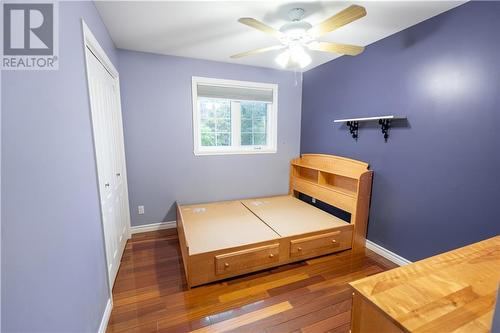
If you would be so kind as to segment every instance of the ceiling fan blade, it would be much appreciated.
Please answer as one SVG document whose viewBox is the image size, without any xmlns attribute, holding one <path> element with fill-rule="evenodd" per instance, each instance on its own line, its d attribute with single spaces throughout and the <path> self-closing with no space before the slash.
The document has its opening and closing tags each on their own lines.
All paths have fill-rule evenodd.
<svg viewBox="0 0 500 333">
<path fill-rule="evenodd" d="M 256 49 L 241 53 L 236 54 L 231 56 L 231 58 L 235 59 L 247 56 L 258 54 L 274 50 L 277 50 L 285 48 L 285 45 L 276 45 L 274 46 L 273 46 L 261 48 Z"/>
<path fill-rule="evenodd" d="M 308 32 L 313 38 L 317 38 L 327 33 L 337 29 L 362 17 L 366 16 L 366 11 L 364 7 L 356 5 L 352 5 L 347 8 L 308 30 Z"/>
<path fill-rule="evenodd" d="M 239 22 L 246 25 L 261 31 L 276 38 L 280 38 L 284 35 L 279 31 L 255 19 L 251 18 L 241 18 L 237 21 Z"/>
<path fill-rule="evenodd" d="M 309 44 L 308 43 L 307 47 L 312 50 L 342 54 L 354 56 L 359 54 L 364 51 L 364 47 L 360 46 L 351 45 L 328 42 L 313 42 Z"/>
</svg>

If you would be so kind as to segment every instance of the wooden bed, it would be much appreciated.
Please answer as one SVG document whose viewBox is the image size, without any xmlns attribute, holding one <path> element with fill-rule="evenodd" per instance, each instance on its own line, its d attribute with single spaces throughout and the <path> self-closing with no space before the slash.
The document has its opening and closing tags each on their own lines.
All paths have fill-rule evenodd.
<svg viewBox="0 0 500 333">
<path fill-rule="evenodd" d="M 372 180 L 372 171 L 368 170 L 368 163 L 330 155 L 307 154 L 291 161 L 290 184 L 290 195 L 221 202 L 177 206 L 177 226 L 187 283 L 191 287 L 247 273 L 343 250 L 364 251 Z M 299 192 L 341 209 L 351 214 L 350 223 L 344 221 L 296 198 Z"/>
</svg>

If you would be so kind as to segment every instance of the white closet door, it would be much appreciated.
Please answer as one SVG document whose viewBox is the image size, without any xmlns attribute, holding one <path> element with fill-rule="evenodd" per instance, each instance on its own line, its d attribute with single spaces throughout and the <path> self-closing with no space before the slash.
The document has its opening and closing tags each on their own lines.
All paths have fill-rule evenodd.
<svg viewBox="0 0 500 333">
<path fill-rule="evenodd" d="M 96 156 L 104 234 L 105 235 L 106 253 L 110 285 L 113 286 L 127 239 L 130 215 L 128 209 L 128 197 L 126 179 L 124 149 L 118 80 L 111 75 L 87 47 L 88 76 L 94 135 L 94 141 Z"/>
</svg>

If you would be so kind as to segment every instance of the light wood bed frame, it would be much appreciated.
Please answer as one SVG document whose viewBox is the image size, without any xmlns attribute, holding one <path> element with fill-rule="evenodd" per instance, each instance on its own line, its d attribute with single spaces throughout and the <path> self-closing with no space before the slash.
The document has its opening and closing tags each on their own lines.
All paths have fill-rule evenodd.
<svg viewBox="0 0 500 333">
<path fill-rule="evenodd" d="M 265 241 L 256 241 L 258 237 L 248 244 L 218 248 L 204 252 L 202 247 L 188 244 L 186 234 L 186 212 L 189 211 L 191 221 L 199 226 L 202 221 L 190 212 L 196 206 L 224 205 L 234 210 L 238 201 L 197 205 L 177 205 L 177 226 L 186 279 L 189 288 L 203 284 L 235 276 L 343 250 L 364 251 L 373 172 L 369 170 L 367 163 L 337 156 L 316 154 L 305 154 L 299 158 L 292 160 L 290 174 L 290 195 L 297 197 L 301 193 L 351 213 L 351 223 L 338 223 L 327 229 L 296 234 L 276 233 L 274 237 L 267 233 Z M 266 221 L 266 218 L 271 219 L 274 214 L 267 214 L 263 207 L 253 207 L 248 203 L 254 200 L 266 200 L 266 198 L 243 200 L 239 202 L 271 229 L 274 222 L 279 222 L 283 228 L 283 221 Z M 220 236 L 211 234 L 209 239 L 200 239 L 199 233 L 192 242 L 226 242 L 230 234 L 220 230 Z M 305 203 L 295 203 L 291 208 L 300 209 L 303 213 Z M 230 222 L 238 223 L 238 218 L 234 218 L 235 211 L 231 211 Z M 245 223 L 249 223 L 247 214 L 243 212 Z M 250 226 L 242 223 L 243 232 Z M 268 202 L 273 202 L 273 198 L 267 198 Z M 190 245 L 197 250 L 190 251 Z"/>
</svg>

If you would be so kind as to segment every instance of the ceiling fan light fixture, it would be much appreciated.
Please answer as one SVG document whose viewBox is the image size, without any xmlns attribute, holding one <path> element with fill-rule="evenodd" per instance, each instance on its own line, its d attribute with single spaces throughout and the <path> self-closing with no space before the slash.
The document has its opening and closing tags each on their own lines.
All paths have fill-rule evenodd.
<svg viewBox="0 0 500 333">
<path fill-rule="evenodd" d="M 286 68 L 289 66 L 290 58 L 290 52 L 288 49 L 278 55 L 275 59 L 275 62 L 280 66 L 284 68 Z"/>
<path fill-rule="evenodd" d="M 304 68 L 310 64 L 312 60 L 309 54 L 305 50 L 303 46 L 299 44 L 295 44 L 289 46 L 286 50 L 278 55 L 275 59 L 276 63 L 278 63 L 281 67 L 286 68 Z"/>
<path fill-rule="evenodd" d="M 294 63 L 299 65 L 300 68 L 303 68 L 310 64 L 312 59 L 311 59 L 310 55 L 306 52 L 303 46 L 299 44 L 296 44 L 289 47 L 291 59 Z"/>
</svg>

